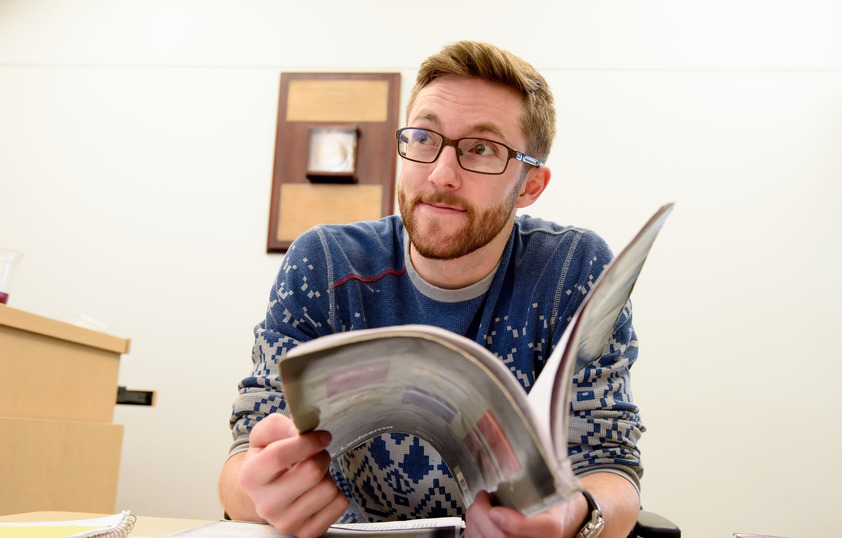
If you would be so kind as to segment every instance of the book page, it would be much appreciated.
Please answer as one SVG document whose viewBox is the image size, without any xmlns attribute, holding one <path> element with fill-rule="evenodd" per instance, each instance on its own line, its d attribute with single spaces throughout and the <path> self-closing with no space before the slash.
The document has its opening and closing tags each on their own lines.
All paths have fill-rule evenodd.
<svg viewBox="0 0 842 538">
<path fill-rule="evenodd" d="M 548 428 L 553 444 L 557 450 L 556 457 L 561 460 L 567 458 L 566 445 L 568 407 L 573 374 L 600 357 L 619 317 L 625 307 L 653 243 L 673 207 L 671 203 L 663 206 L 655 213 L 620 254 L 603 270 L 577 311 L 528 396 L 533 408 L 548 410 L 538 414 L 547 421 L 540 428 Z"/>
<path fill-rule="evenodd" d="M 281 360 L 282 383 L 293 419 L 300 432 L 326 428 L 334 438 L 327 450 L 335 457 L 377 435 L 394 432 L 411 434 L 426 440 L 438 451 L 462 487 L 462 494 L 467 506 L 479 490 L 495 492 L 499 502 L 525 513 L 535 513 L 562 501 L 572 490 L 572 476 L 564 477 L 553 461 L 553 449 L 534 426 L 537 422 L 523 389 L 502 362 L 480 345 L 448 331 L 430 326 L 408 325 L 348 332 L 320 338 L 297 346 Z"/>
<path fill-rule="evenodd" d="M 390 522 L 347 524 L 333 524 L 323 536 L 324 538 L 364 536 L 374 537 L 381 536 L 398 536 L 404 538 L 460 538 L 464 525 L 463 519 L 456 517 L 449 517 Z M 255 523 L 232 521 L 218 521 L 170 535 L 179 538 L 227 538 L 280 537 L 285 536 L 269 525 Z"/>
</svg>

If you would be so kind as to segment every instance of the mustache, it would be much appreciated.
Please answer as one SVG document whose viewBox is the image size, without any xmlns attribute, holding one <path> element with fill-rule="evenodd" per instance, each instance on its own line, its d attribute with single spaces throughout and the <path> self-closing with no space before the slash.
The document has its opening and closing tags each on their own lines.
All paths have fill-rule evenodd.
<svg viewBox="0 0 842 538">
<path fill-rule="evenodd" d="M 458 197 L 446 192 L 432 192 L 416 195 L 413 201 L 413 206 L 420 204 L 418 203 L 437 204 L 446 205 L 456 207 L 463 210 L 469 210 L 470 206 L 465 201 Z"/>
</svg>

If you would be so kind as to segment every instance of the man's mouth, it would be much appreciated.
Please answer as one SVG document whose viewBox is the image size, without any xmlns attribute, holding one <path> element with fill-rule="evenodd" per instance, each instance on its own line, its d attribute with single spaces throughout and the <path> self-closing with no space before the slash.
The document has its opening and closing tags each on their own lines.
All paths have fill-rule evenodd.
<svg viewBox="0 0 842 538">
<path fill-rule="evenodd" d="M 431 203 L 422 201 L 421 204 L 425 205 L 430 209 L 436 212 L 448 213 L 459 212 L 464 212 L 465 210 L 463 208 L 451 205 L 438 203 Z"/>
<path fill-rule="evenodd" d="M 461 202 L 457 200 L 449 200 L 441 199 L 441 197 L 428 197 L 426 198 L 420 198 L 416 205 L 419 206 L 423 205 L 428 209 L 434 212 L 443 214 L 450 213 L 465 213 L 467 210 Z"/>
</svg>

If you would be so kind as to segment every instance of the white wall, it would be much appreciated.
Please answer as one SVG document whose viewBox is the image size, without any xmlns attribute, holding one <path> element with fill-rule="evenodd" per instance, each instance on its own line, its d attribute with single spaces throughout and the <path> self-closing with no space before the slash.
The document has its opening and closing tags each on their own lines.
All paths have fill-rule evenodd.
<svg viewBox="0 0 842 538">
<path fill-rule="evenodd" d="M 680 522 L 687 536 L 728 536 L 739 530 L 790 536 L 829 535 L 842 529 L 836 487 L 842 476 L 832 455 L 842 441 L 835 338 L 842 288 L 835 273 L 842 260 L 842 194 L 842 5 L 838 0 L 574 2 L 567 1 L 459 3 L 433 0 L 410 15 L 406 4 L 384 1 L 337 2 L 89 1 L 0 0 L 0 245 L 25 252 L 9 305 L 73 323 L 85 315 L 104 323 L 111 334 L 132 338 L 132 349 L 121 364 L 120 384 L 159 391 L 155 408 L 119 407 L 114 419 L 126 426 L 118 503 L 141 514 L 213 519 L 221 515 L 214 487 L 231 438 L 226 424 L 237 381 L 250 370 L 251 327 L 260 319 L 280 256 L 265 254 L 279 75 L 283 71 L 400 71 L 405 99 L 419 61 L 448 42 L 464 37 L 492 41 L 523 56 L 547 75 L 559 103 L 559 135 L 549 164 L 554 174 L 550 189 L 530 213 L 596 229 L 618 250 L 662 201 L 678 202 L 633 295 L 642 350 L 633 381 L 646 426 L 643 504 Z"/>
</svg>

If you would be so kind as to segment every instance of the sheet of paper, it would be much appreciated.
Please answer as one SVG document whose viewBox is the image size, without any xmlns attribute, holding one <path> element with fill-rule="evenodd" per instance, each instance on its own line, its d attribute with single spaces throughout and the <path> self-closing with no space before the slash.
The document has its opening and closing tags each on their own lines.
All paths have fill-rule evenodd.
<svg viewBox="0 0 842 538">
<path fill-rule="evenodd" d="M 452 535 L 446 533 L 446 529 L 452 529 L 454 538 L 461 536 L 461 532 L 464 527 L 464 522 L 459 517 L 447 517 L 391 522 L 351 524 L 339 524 L 332 526 L 324 536 L 325 538 L 340 537 L 356 537 L 399 536 L 403 538 L 441 538 Z M 264 537 L 286 537 L 270 526 L 253 523 L 229 521 L 219 521 L 173 534 L 168 536 L 180 538 L 241 538 Z"/>
</svg>

